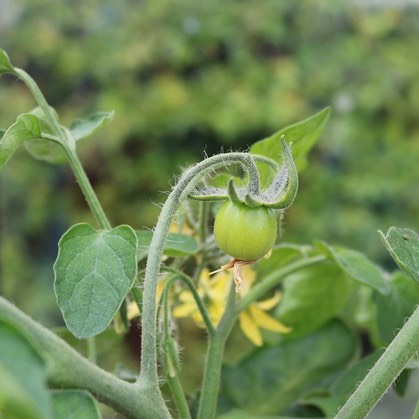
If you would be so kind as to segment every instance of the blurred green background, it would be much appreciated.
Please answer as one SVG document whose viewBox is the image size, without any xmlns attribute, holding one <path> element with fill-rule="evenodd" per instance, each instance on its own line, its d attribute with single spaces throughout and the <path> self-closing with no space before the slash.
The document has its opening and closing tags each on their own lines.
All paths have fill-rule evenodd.
<svg viewBox="0 0 419 419">
<path fill-rule="evenodd" d="M 154 226 L 160 206 L 181 168 L 222 150 L 242 150 L 288 124 L 304 119 L 330 104 L 333 110 L 328 127 L 310 158 L 310 165 L 301 175 L 301 186 L 295 205 L 287 212 L 283 240 L 304 243 L 319 239 L 356 248 L 384 265 L 393 267 L 375 231 L 394 225 L 418 228 L 419 197 L 419 6 L 413 1 L 265 1 L 97 0 L 0 0 L 0 47 L 6 50 L 15 65 L 25 69 L 33 76 L 65 124 L 99 110 L 116 110 L 115 120 L 106 130 L 78 146 L 81 159 L 113 225 L 127 223 L 137 228 Z M 0 174 L 0 291 L 46 324 L 62 323 L 52 294 L 53 266 L 59 238 L 72 223 L 93 221 L 69 168 L 35 161 L 22 148 Z M 0 127 L 7 128 L 18 116 L 36 106 L 25 86 L 8 75 L 0 78 Z"/>
</svg>

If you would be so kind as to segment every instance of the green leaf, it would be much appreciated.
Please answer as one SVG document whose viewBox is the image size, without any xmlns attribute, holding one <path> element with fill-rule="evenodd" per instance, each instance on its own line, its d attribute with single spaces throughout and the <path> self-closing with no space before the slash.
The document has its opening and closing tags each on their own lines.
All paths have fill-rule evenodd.
<svg viewBox="0 0 419 419">
<path fill-rule="evenodd" d="M 66 419 L 74 418 L 81 419 L 99 419 L 102 417 L 95 399 L 87 391 L 73 390 L 66 390 L 64 391 L 52 391 L 52 397 L 53 409 L 55 418 Z"/>
<path fill-rule="evenodd" d="M 0 74 L 5 73 L 14 73 L 14 68 L 10 61 L 10 60 L 6 52 L 2 49 L 0 49 Z"/>
<path fill-rule="evenodd" d="M 133 229 L 126 225 L 120 226 L 108 231 L 104 230 L 97 231 L 87 224 L 83 223 L 72 226 L 61 238 L 59 244 L 59 253 L 54 266 L 55 278 L 55 290 L 57 302 L 69 330 L 78 338 L 87 338 L 102 332 L 110 323 L 133 285 L 137 272 L 136 254 L 137 246 L 137 238 Z"/>
<path fill-rule="evenodd" d="M 64 164 L 67 160 L 66 156 L 61 145 L 59 143 L 43 138 L 39 138 L 25 143 L 25 147 L 31 156 L 38 160 L 45 161 L 52 164 Z M 54 135 L 43 111 L 39 106 L 30 111 L 30 114 L 38 118 L 41 128 L 42 133 L 45 133 L 50 135 Z M 51 107 L 49 107 L 56 117 L 58 119 L 55 109 Z"/>
<path fill-rule="evenodd" d="M 258 261 L 256 265 L 257 277 L 260 280 L 273 273 L 279 269 L 292 262 L 303 257 L 304 257 L 304 252 L 301 246 L 290 244 L 284 244 L 273 248 L 270 256 L 265 259 L 263 258 Z"/>
<path fill-rule="evenodd" d="M 8 162 L 14 153 L 25 141 L 39 138 L 41 134 L 41 126 L 37 117 L 30 114 L 23 114 L 18 117 L 16 122 L 5 132 L 0 141 L 0 170 Z"/>
<path fill-rule="evenodd" d="M 413 313 L 414 309 L 419 303 L 419 290 L 416 283 L 409 280 L 401 271 L 395 271 L 390 278 L 389 282 L 390 286 L 390 293 L 386 295 L 375 293 L 373 297 L 376 304 L 377 315 L 377 325 L 380 337 L 385 344 L 391 342 L 398 331 L 403 325 L 407 318 Z"/>
<path fill-rule="evenodd" d="M 51 409 L 49 395 L 45 385 L 46 364 L 38 350 L 24 335 L 11 324 L 1 319 L 0 320 L 0 418 L 3 411 L 6 418 L 11 417 L 30 419 L 44 419 L 51 418 Z"/>
<path fill-rule="evenodd" d="M 379 233 L 386 248 L 401 270 L 414 279 L 419 284 L 419 235 L 415 231 L 405 228 L 391 227 L 385 236 L 380 230 Z"/>
<path fill-rule="evenodd" d="M 307 166 L 307 156 L 309 152 L 318 140 L 324 129 L 328 120 L 331 108 L 327 107 L 318 113 L 302 121 L 284 128 L 279 131 L 270 137 L 257 142 L 252 145 L 249 153 L 262 155 L 270 158 L 276 161 L 280 164 L 282 163 L 281 138 L 283 135 L 288 144 L 292 143 L 292 153 L 298 172 L 301 172 Z M 263 184 L 267 184 L 266 180 L 269 176 L 270 170 L 265 164 L 258 164 Z"/>
<path fill-rule="evenodd" d="M 277 346 L 261 348 L 236 365 L 223 368 L 223 387 L 221 391 L 223 405 L 229 408 L 240 408 L 252 413 L 261 415 L 282 413 L 290 404 L 299 399 L 311 388 L 324 385 L 332 380 L 340 370 L 348 366 L 357 350 L 357 344 L 353 335 L 340 321 L 333 320 L 314 333 L 299 339 L 285 341 Z"/>
<path fill-rule="evenodd" d="M 276 311 L 276 317 L 286 325 L 291 327 L 294 330 L 287 336 L 300 336 L 311 332 L 325 323 L 337 314 L 341 312 L 354 290 L 354 284 L 336 264 L 328 262 L 329 263 L 320 263 L 299 271 L 287 277 L 283 283 L 283 295 Z"/>
<path fill-rule="evenodd" d="M 316 248 L 332 259 L 350 276 L 361 283 L 369 286 L 384 294 L 389 293 L 389 286 L 384 276 L 384 272 L 379 267 L 373 263 L 363 254 L 354 250 L 342 247 L 333 247 L 323 242 L 316 242 Z"/>
<path fill-rule="evenodd" d="M 193 237 L 179 233 L 169 233 L 168 238 L 165 245 L 164 252 L 165 255 L 173 257 L 180 256 L 187 256 L 195 254 L 198 250 L 198 245 L 196 241 Z M 138 247 L 137 260 L 140 261 L 146 257 L 147 257 L 150 244 L 153 236 L 153 232 L 148 230 L 136 231 L 138 239 Z"/>
<path fill-rule="evenodd" d="M 78 119 L 73 122 L 70 127 L 70 131 L 75 141 L 86 138 L 94 134 L 99 131 L 107 125 L 112 121 L 114 116 L 114 111 L 110 112 L 98 112 L 92 115 L 87 118 L 82 119 Z"/>
</svg>

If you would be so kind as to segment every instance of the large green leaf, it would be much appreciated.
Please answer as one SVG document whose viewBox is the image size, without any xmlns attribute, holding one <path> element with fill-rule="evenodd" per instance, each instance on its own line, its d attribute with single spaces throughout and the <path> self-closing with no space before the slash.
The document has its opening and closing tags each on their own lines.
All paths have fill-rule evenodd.
<svg viewBox="0 0 419 419">
<path fill-rule="evenodd" d="M 285 341 L 277 346 L 261 348 L 235 366 L 224 367 L 223 371 L 222 404 L 225 410 L 237 408 L 261 415 L 282 413 L 292 403 L 300 399 L 306 392 L 314 387 L 324 388 L 343 368 L 347 367 L 357 350 L 357 344 L 354 337 L 345 325 L 337 320 L 333 320 L 314 333 L 299 339 Z"/>
<path fill-rule="evenodd" d="M 307 155 L 319 138 L 323 131 L 327 123 L 331 109 L 328 107 L 316 114 L 302 121 L 284 128 L 279 131 L 270 137 L 257 142 L 252 145 L 249 153 L 262 155 L 270 158 L 282 164 L 282 152 L 280 139 L 283 135 L 288 144 L 292 143 L 292 153 L 298 172 L 301 172 L 307 166 Z M 269 178 L 270 169 L 265 165 L 258 165 L 262 180 Z"/>
<path fill-rule="evenodd" d="M 285 244 L 277 247 L 273 248 L 270 256 L 265 259 L 263 258 L 258 261 L 256 267 L 257 274 L 257 278 L 260 280 L 280 269 L 291 262 L 301 258 L 304 256 L 304 250 L 299 246 L 291 244 Z"/>
<path fill-rule="evenodd" d="M 165 245 L 164 252 L 165 255 L 174 257 L 179 256 L 186 256 L 195 254 L 198 250 L 198 245 L 196 241 L 193 237 L 179 233 L 169 233 L 168 238 Z M 136 231 L 138 239 L 138 250 L 137 257 L 139 261 L 147 257 L 153 234 L 153 232 L 149 230 Z"/>
<path fill-rule="evenodd" d="M 6 52 L 2 49 L 0 49 L 0 74 L 5 73 L 9 73 L 14 72 L 14 69 Z"/>
<path fill-rule="evenodd" d="M 297 272 L 287 277 L 283 283 L 283 295 L 276 312 L 276 317 L 285 324 L 293 329 L 290 336 L 298 336 L 306 334 L 316 329 L 336 315 L 341 312 L 354 290 L 354 284 L 340 268 L 337 264 L 329 262 L 315 265 Z"/>
<path fill-rule="evenodd" d="M 99 131 L 111 122 L 114 116 L 114 111 L 110 112 L 98 112 L 88 117 L 89 118 L 78 119 L 73 122 L 70 127 L 70 131 L 74 140 L 77 141 L 88 137 L 94 134 Z"/>
<path fill-rule="evenodd" d="M 23 114 L 18 117 L 16 122 L 5 132 L 0 141 L 0 170 L 7 163 L 17 149 L 27 140 L 35 140 L 41 136 L 41 127 L 39 119 L 35 116 L 30 114 Z"/>
<path fill-rule="evenodd" d="M 405 228 L 391 227 L 385 236 L 380 230 L 379 233 L 385 246 L 401 270 L 414 279 L 419 284 L 419 235 L 415 231 Z"/>
<path fill-rule="evenodd" d="M 382 293 L 385 294 L 389 291 L 389 287 L 382 270 L 372 262 L 363 254 L 354 250 L 342 247 L 333 247 L 323 242 L 317 242 L 316 247 L 339 264 L 338 265 L 350 276 L 354 279 L 373 288 Z"/>
<path fill-rule="evenodd" d="M 352 364 L 337 377 L 328 390 L 330 390 L 321 394 L 312 394 L 304 398 L 304 403 L 316 406 L 323 411 L 325 417 L 330 418 L 335 417 L 338 410 L 349 397 L 368 372 L 376 362 L 384 351 L 385 350 L 379 350 L 353 364 Z"/>
<path fill-rule="evenodd" d="M 400 271 L 395 271 L 390 278 L 390 291 L 389 295 L 384 295 L 377 293 L 374 294 L 374 301 L 376 302 L 377 318 L 377 325 L 380 337 L 385 344 L 390 343 L 398 331 L 403 325 L 407 318 L 413 313 L 414 309 L 419 303 L 419 290 L 416 283 L 410 280 Z"/>
<path fill-rule="evenodd" d="M 45 385 L 46 364 L 39 352 L 27 338 L 11 324 L 5 321 L 0 318 L 0 417 L 2 417 L 1 413 L 5 413 L 5 418 L 46 419 L 51 418 L 51 409 L 49 395 Z"/>
<path fill-rule="evenodd" d="M 102 416 L 95 400 L 87 391 L 73 390 L 66 390 L 64 391 L 56 391 L 52 392 L 52 398 L 54 417 L 61 419 L 100 419 Z"/>
<path fill-rule="evenodd" d="M 72 226 L 61 238 L 59 244 L 59 253 L 54 266 L 55 276 L 55 290 L 57 301 L 67 326 L 74 335 L 79 338 L 87 338 L 102 332 L 110 323 L 133 285 L 137 272 L 136 254 L 137 246 L 137 238 L 133 229 L 126 225 L 120 226 L 108 231 L 106 230 L 97 231 L 87 224 L 83 223 Z"/>
</svg>

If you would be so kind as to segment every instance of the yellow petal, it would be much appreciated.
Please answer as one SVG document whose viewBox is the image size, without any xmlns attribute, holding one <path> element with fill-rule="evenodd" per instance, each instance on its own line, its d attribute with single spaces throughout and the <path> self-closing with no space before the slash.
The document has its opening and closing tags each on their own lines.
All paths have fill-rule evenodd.
<svg viewBox="0 0 419 419">
<path fill-rule="evenodd" d="M 243 333 L 254 345 L 258 346 L 262 346 L 262 337 L 259 330 L 257 326 L 247 311 L 243 311 L 239 317 L 240 327 Z"/>
<path fill-rule="evenodd" d="M 260 309 L 252 305 L 249 308 L 251 317 L 256 325 L 265 329 L 281 333 L 289 333 L 292 329 L 284 325 L 280 322 Z"/>
<path fill-rule="evenodd" d="M 140 313 L 137 304 L 133 301 L 129 303 L 127 307 L 127 316 L 128 320 L 131 320 L 140 315 Z"/>
<path fill-rule="evenodd" d="M 255 303 L 255 307 L 256 306 L 262 310 L 266 311 L 271 309 L 277 305 L 281 298 L 281 294 L 278 292 L 276 292 L 274 296 L 268 299 Z"/>
</svg>

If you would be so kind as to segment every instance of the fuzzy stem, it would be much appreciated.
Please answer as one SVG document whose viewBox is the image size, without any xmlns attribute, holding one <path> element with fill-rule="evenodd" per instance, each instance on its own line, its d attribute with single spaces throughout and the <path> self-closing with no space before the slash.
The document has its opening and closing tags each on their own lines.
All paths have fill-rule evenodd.
<svg viewBox="0 0 419 419">
<path fill-rule="evenodd" d="M 216 414 L 218 393 L 219 391 L 222 366 L 225 344 L 237 319 L 235 308 L 235 304 L 236 294 L 234 281 L 232 281 L 230 291 L 226 306 L 224 313 L 215 333 L 209 336 L 209 342 L 207 351 L 203 381 L 197 419 L 210 419 L 215 418 Z"/>
<path fill-rule="evenodd" d="M 131 384 L 118 378 L 90 362 L 55 334 L 25 314 L 7 300 L 0 296 L 0 316 L 13 324 L 32 341 L 37 345 L 47 362 L 47 378 L 50 386 L 60 388 L 75 388 L 88 390 L 100 401 L 111 407 L 116 411 L 130 418 L 144 419 L 170 417 L 168 413 L 159 406 L 147 403 L 148 399 L 147 395 L 142 393 L 138 385 Z"/>
<path fill-rule="evenodd" d="M 144 282 L 144 296 L 142 326 L 142 337 L 141 368 L 138 383 L 155 391 L 159 391 L 159 383 L 157 371 L 156 316 L 157 312 L 156 303 L 156 291 L 164 247 L 172 221 L 181 203 L 194 189 L 203 176 L 214 170 L 232 163 L 238 163 L 250 174 L 255 168 L 255 164 L 249 155 L 242 153 L 229 153 L 214 156 L 205 160 L 185 171 L 164 205 L 158 220 L 149 249 Z"/>
<path fill-rule="evenodd" d="M 174 275 L 168 281 L 165 287 L 163 297 L 163 304 L 165 308 L 165 315 L 168 315 L 169 311 L 168 304 L 168 294 L 169 290 L 173 284 L 177 280 L 181 280 L 187 287 L 191 293 L 194 299 L 198 309 L 202 317 L 207 330 L 210 335 L 215 333 L 215 329 L 210 318 L 207 310 L 203 302 L 196 289 L 195 285 L 191 279 L 186 275 L 182 272 L 176 270 Z"/>
<path fill-rule="evenodd" d="M 366 417 L 388 388 L 394 381 L 405 367 L 414 354 L 418 351 L 419 345 L 419 306 L 414 312 L 377 362 L 363 380 L 338 413 L 336 419 L 342 419 L 361 418 Z"/>
<path fill-rule="evenodd" d="M 64 147 L 70 166 L 76 178 L 84 196 L 95 219 L 101 229 L 107 230 L 111 230 L 111 225 L 98 199 L 78 157 L 75 150 L 73 150 L 67 147 Z"/>
<path fill-rule="evenodd" d="M 48 104 L 43 94 L 32 77 L 28 73 L 21 69 L 15 67 L 14 74 L 22 80 L 27 86 L 42 110 L 49 125 L 56 137 L 56 141 L 61 145 L 68 159 L 71 168 L 76 178 L 94 217 L 101 229 L 110 229 L 111 226 L 83 168 L 76 153 L 74 141 L 69 132 L 63 129 L 58 121 L 57 117 Z"/>
</svg>

